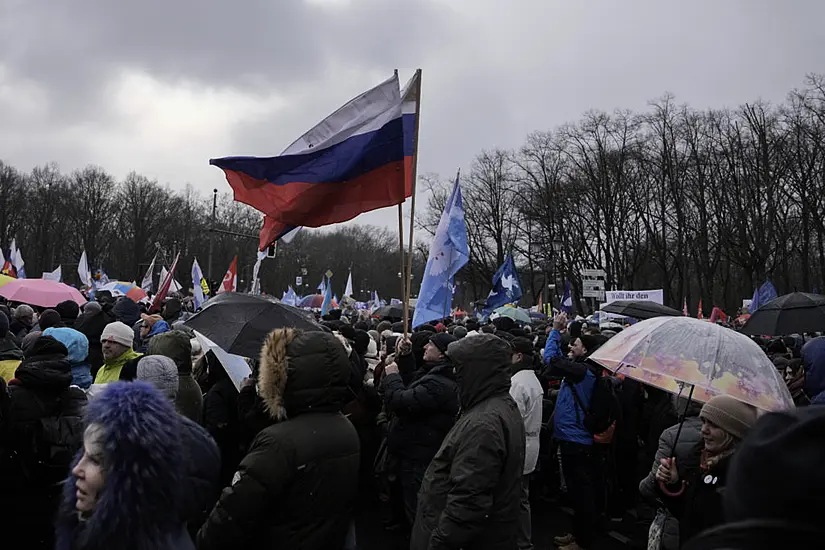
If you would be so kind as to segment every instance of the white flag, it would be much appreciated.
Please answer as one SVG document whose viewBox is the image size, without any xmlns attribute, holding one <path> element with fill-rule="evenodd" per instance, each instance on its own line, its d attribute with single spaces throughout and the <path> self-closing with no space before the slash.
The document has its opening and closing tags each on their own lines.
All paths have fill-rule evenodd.
<svg viewBox="0 0 825 550">
<path fill-rule="evenodd" d="M 144 291 L 148 292 L 152 292 L 153 286 L 153 276 L 155 265 L 156 258 L 157 254 L 155 254 L 146 273 L 143 278 L 141 283 L 141 287 Z"/>
<path fill-rule="evenodd" d="M 53 272 L 42 272 L 42 279 L 47 280 L 51 280 L 59 282 L 62 280 L 62 266 L 58 266 Z"/>
<path fill-rule="evenodd" d="M 351 297 L 353 293 L 352 283 L 352 279 L 351 270 L 350 270 L 348 278 L 345 289 L 344 296 L 349 297 Z"/>
<path fill-rule="evenodd" d="M 201 283 L 202 278 L 203 280 L 203 275 L 196 258 L 193 261 L 191 272 L 193 288 L 194 306 L 196 312 L 199 308 L 200 309 L 205 300 Z"/>
<path fill-rule="evenodd" d="M 11 245 L 11 254 L 10 260 L 15 269 L 17 273 L 17 278 L 26 278 L 24 267 L 25 263 L 22 257 L 22 253 L 16 246 L 16 241 L 17 240 L 13 239 Z"/>
<path fill-rule="evenodd" d="M 173 293 L 180 292 L 182 288 L 180 284 L 173 278 L 172 278 L 170 286 L 167 292 Z M 163 265 L 160 274 L 160 280 L 163 281 L 167 276 L 169 272 L 167 270 Z"/>
<path fill-rule="evenodd" d="M 90 289 L 92 288 L 92 278 L 91 273 L 89 269 L 86 253 L 84 249 L 80 258 L 78 265 L 78 274 L 80 278 L 81 284 L 85 286 Z"/>
<path fill-rule="evenodd" d="M 267 253 L 265 249 L 264 251 L 257 251 L 257 259 L 254 265 L 253 270 L 253 279 L 252 290 L 251 290 L 253 294 L 260 294 L 260 290 L 259 271 L 263 260 L 266 256 Z"/>
</svg>

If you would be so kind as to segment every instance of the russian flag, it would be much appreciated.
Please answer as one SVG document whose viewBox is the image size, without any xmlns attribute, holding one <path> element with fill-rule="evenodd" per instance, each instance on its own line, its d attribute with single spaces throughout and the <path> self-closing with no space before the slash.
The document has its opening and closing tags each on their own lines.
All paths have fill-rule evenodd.
<svg viewBox="0 0 825 550">
<path fill-rule="evenodd" d="M 217 166 L 224 171 L 237 200 L 264 212 L 268 220 L 261 234 L 261 246 L 268 246 L 272 241 L 300 226 L 317 227 L 347 221 L 364 212 L 402 203 L 411 193 L 411 179 L 407 176 L 412 160 L 414 138 L 405 134 L 414 132 L 415 116 L 405 118 L 401 113 L 410 109 L 411 91 L 406 89 L 408 100 L 403 102 L 396 74 L 385 82 L 353 99 L 306 133 L 278 156 L 265 158 L 249 157 L 229 157 L 210 160 L 210 164 Z M 410 160 L 405 159 L 409 151 Z"/>
</svg>

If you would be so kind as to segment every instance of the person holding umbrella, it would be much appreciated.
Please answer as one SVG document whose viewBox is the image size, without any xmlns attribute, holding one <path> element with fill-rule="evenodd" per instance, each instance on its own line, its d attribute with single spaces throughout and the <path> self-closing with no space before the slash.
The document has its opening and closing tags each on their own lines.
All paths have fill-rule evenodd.
<svg viewBox="0 0 825 550">
<path fill-rule="evenodd" d="M 676 458 L 662 458 L 656 474 L 662 499 L 672 514 L 678 518 L 680 523 L 680 540 L 681 546 L 704 530 L 723 523 L 722 495 L 728 472 L 728 466 L 743 440 L 757 420 L 756 408 L 727 395 L 719 395 L 710 399 L 702 408 L 700 415 L 702 422 L 702 441 L 693 449 L 694 461 L 698 466 L 680 467 Z"/>
</svg>

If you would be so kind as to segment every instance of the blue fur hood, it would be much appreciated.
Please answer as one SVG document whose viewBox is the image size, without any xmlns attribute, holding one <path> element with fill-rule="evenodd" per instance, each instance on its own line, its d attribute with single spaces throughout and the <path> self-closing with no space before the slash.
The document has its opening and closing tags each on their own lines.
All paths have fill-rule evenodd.
<svg viewBox="0 0 825 550">
<path fill-rule="evenodd" d="M 116 382 L 110 384 L 87 408 L 86 425 L 98 424 L 103 427 L 104 466 L 106 474 L 106 485 L 90 518 L 84 522 L 80 520 L 75 508 L 76 500 L 75 476 L 71 472 L 64 483 L 63 500 L 58 519 L 56 549 L 61 550 L 123 549 L 150 550 L 194 548 L 179 515 L 185 501 L 185 454 L 181 437 L 181 421 L 172 404 L 151 385 L 140 382 Z M 73 462 L 72 470 L 82 456 L 82 449 Z"/>
</svg>

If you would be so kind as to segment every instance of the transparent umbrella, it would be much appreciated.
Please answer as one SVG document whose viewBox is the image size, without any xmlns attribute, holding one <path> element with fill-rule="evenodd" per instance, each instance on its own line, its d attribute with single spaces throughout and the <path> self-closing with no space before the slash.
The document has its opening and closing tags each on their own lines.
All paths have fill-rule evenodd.
<svg viewBox="0 0 825 550">
<path fill-rule="evenodd" d="M 793 400 L 780 374 L 758 345 L 742 334 L 715 324 L 686 317 L 658 317 L 640 322 L 613 337 L 592 355 L 591 359 L 614 372 L 619 371 L 629 377 L 672 393 L 686 394 L 692 385 L 692 399 L 705 402 L 715 395 L 725 394 L 761 409 L 770 411 L 794 408 Z"/>
</svg>

